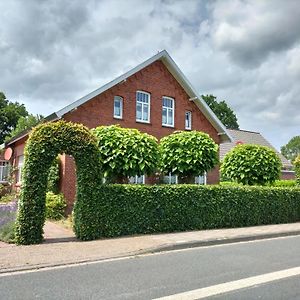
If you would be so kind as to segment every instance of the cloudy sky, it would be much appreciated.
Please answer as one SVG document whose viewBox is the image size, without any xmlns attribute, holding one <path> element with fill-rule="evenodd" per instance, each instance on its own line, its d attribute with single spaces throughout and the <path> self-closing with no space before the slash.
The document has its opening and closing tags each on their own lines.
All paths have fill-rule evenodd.
<svg viewBox="0 0 300 300">
<path fill-rule="evenodd" d="M 26 0 L 0 0 L 1 21 L 0 32 L 0 90 L 4 91 L 9 100 L 23 102 L 31 113 L 47 115 L 74 101 L 132 68 L 163 49 L 167 50 L 184 73 L 201 94 L 213 93 L 220 100 L 225 99 L 237 114 L 241 129 L 260 131 L 277 149 L 295 135 L 300 135 L 300 1 L 296 0 L 237 0 L 205 1 L 129 0 L 101 1 Z"/>
</svg>

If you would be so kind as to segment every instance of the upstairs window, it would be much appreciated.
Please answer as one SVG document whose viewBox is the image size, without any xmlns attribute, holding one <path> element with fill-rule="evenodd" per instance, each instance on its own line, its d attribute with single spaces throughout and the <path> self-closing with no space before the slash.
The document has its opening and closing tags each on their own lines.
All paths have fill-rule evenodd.
<svg viewBox="0 0 300 300">
<path fill-rule="evenodd" d="M 162 124 L 163 126 L 174 127 L 174 99 L 169 97 L 163 97 L 162 100 Z"/>
<path fill-rule="evenodd" d="M 145 92 L 137 91 L 136 96 L 136 121 L 140 122 L 149 123 L 150 123 L 150 94 Z"/>
<path fill-rule="evenodd" d="M 191 111 L 186 111 L 185 114 L 185 129 L 187 130 L 191 130 L 192 128 L 192 115 Z"/>
<path fill-rule="evenodd" d="M 119 96 L 115 96 L 114 99 L 114 118 L 122 119 L 123 115 L 123 98 Z"/>
</svg>

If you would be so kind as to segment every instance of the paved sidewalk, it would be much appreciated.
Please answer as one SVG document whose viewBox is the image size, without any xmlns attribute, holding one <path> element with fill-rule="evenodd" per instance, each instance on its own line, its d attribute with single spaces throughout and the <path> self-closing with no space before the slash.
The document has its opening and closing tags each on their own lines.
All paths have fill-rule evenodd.
<svg viewBox="0 0 300 300">
<path fill-rule="evenodd" d="M 72 232 L 53 223 L 47 222 L 44 227 L 45 233 L 45 242 L 39 245 L 19 246 L 7 244 L 0 242 L 0 273 L 54 266 L 114 258 L 161 251 L 219 244 L 291 235 L 300 235 L 300 223 L 273 225 L 231 229 L 207 230 L 166 234 L 144 235 L 83 242 L 76 240 Z"/>
</svg>

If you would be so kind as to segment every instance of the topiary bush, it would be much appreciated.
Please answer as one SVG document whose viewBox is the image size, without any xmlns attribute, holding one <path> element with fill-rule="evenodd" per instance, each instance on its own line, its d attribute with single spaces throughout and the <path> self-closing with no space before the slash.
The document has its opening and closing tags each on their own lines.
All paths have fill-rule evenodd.
<svg viewBox="0 0 300 300">
<path fill-rule="evenodd" d="M 298 156 L 297 157 L 294 162 L 295 170 L 297 184 L 300 185 L 300 155 Z"/>
<path fill-rule="evenodd" d="M 55 194 L 52 192 L 47 192 L 46 195 L 46 218 L 54 220 L 59 220 L 63 218 L 64 216 L 64 209 L 66 208 L 67 204 L 63 194 Z"/>
<path fill-rule="evenodd" d="M 115 185 L 102 185 L 98 190 L 98 198 L 93 205 L 93 211 L 98 215 L 97 222 L 93 224 L 99 231 L 99 236 L 106 237 L 113 237 L 125 235 L 153 233 L 222 228 L 238 227 L 296 222 L 300 221 L 300 188 L 284 188 L 253 186 L 227 186 L 171 185 Z"/>
<path fill-rule="evenodd" d="M 218 145 L 212 140 L 208 134 L 197 131 L 178 131 L 161 139 L 160 143 L 161 159 L 161 167 L 164 172 L 168 173 L 170 172 L 177 175 L 181 178 L 181 182 L 186 183 L 194 182 L 194 176 L 202 175 L 216 166 L 218 162 Z"/>
<path fill-rule="evenodd" d="M 19 244 L 32 244 L 41 242 L 43 237 L 43 227 L 45 220 L 45 199 L 49 170 L 52 163 L 58 154 L 64 153 L 73 156 L 75 160 L 77 175 L 76 198 L 73 211 L 74 217 L 74 230 L 77 237 L 84 240 L 94 238 L 98 236 L 98 229 L 94 227 L 95 220 L 96 216 L 93 210 L 95 198 L 97 198 L 95 191 L 102 181 L 101 176 L 101 170 L 99 162 L 99 151 L 96 139 L 86 127 L 82 125 L 63 121 L 44 123 L 34 128 L 30 134 L 25 149 L 25 157 L 22 181 L 22 191 L 20 197 L 16 226 L 16 242 Z"/>
<path fill-rule="evenodd" d="M 279 179 L 282 166 L 281 161 L 275 151 L 267 147 L 256 145 L 251 145 L 245 144 L 243 145 L 238 145 L 225 155 L 224 159 L 221 166 L 221 171 L 222 175 L 234 181 L 247 185 L 263 185 L 274 182 L 275 180 Z"/>
<path fill-rule="evenodd" d="M 123 128 L 118 125 L 113 125 L 111 126 L 100 126 L 91 131 L 97 137 L 100 155 L 100 159 L 103 171 L 108 182 L 115 182 L 122 183 L 128 181 L 128 177 L 137 175 L 150 174 L 154 172 L 157 169 L 159 160 L 159 153 L 157 139 L 149 134 L 143 133 L 136 129 Z"/>
</svg>

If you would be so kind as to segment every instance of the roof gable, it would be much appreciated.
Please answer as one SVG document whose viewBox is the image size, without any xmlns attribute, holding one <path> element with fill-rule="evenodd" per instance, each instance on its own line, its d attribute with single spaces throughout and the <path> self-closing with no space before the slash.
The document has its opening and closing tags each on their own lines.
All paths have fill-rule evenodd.
<svg viewBox="0 0 300 300">
<path fill-rule="evenodd" d="M 232 140 L 225 127 L 201 97 L 192 86 L 191 84 L 170 56 L 166 50 L 163 50 L 137 66 L 129 71 L 125 73 L 113 80 L 92 92 L 72 103 L 60 110 L 55 113 L 57 118 L 61 118 L 67 113 L 97 96 L 114 86 L 153 63 L 158 60 L 162 61 L 169 71 L 182 87 L 189 96 L 191 101 L 194 101 L 197 106 L 204 115 L 217 131 L 220 136 L 222 142 L 230 141 Z"/>
</svg>

